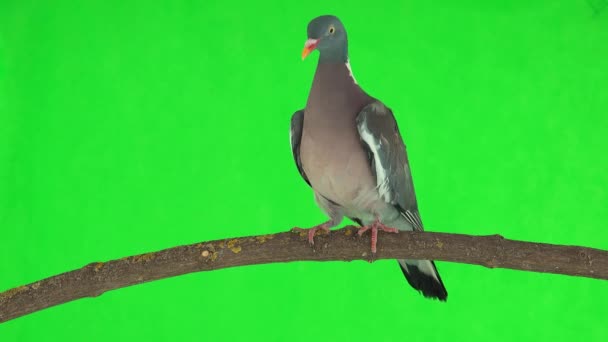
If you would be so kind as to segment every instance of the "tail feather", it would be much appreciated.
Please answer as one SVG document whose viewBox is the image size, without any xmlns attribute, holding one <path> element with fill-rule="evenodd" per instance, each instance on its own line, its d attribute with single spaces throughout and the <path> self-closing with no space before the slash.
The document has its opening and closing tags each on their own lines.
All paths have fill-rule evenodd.
<svg viewBox="0 0 608 342">
<path fill-rule="evenodd" d="M 435 298 L 443 301 L 447 301 L 447 291 L 441 279 L 433 261 L 427 260 L 402 259 L 398 261 L 401 269 L 406 279 L 411 286 L 422 293 L 426 298 Z M 409 231 L 413 230 L 412 224 L 407 221 L 402 214 L 396 220 L 387 222 L 388 226 L 397 228 L 404 231 Z M 351 217 L 350 219 L 362 226 L 366 223 L 359 219 Z"/>
<path fill-rule="evenodd" d="M 426 298 L 435 298 L 441 301 L 447 301 L 447 291 L 432 260 L 407 260 L 398 260 L 402 271 L 406 279 L 411 286 L 422 293 Z"/>
</svg>

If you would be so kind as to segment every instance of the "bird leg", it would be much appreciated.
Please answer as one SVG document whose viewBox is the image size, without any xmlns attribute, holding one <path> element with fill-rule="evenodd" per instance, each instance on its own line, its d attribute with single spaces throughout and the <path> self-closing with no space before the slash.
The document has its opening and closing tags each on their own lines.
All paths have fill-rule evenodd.
<svg viewBox="0 0 608 342">
<path fill-rule="evenodd" d="M 388 233 L 399 233 L 398 229 L 389 227 L 381 223 L 378 217 L 374 222 L 368 225 L 363 226 L 356 232 L 360 236 L 368 230 L 371 230 L 371 250 L 372 254 L 376 254 L 377 248 L 377 241 L 378 229 Z"/>
<path fill-rule="evenodd" d="M 331 220 L 324 223 L 315 226 L 310 228 L 302 228 L 296 227 L 292 228 L 292 231 L 303 232 L 307 232 L 308 237 L 308 241 L 310 245 L 314 245 L 314 239 L 315 233 L 319 230 L 321 230 L 329 234 L 332 222 Z"/>
</svg>

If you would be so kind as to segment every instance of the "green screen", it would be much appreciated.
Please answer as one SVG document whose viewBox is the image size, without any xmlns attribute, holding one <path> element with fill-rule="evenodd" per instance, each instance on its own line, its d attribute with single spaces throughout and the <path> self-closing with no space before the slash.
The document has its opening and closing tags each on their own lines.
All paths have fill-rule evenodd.
<svg viewBox="0 0 608 342">
<path fill-rule="evenodd" d="M 349 32 L 351 66 L 361 87 L 393 109 L 407 145 L 421 213 L 427 230 L 480 235 L 500 233 L 507 238 L 608 249 L 608 10 L 601 11 L 604 1 L 550 1 L 267 1 L 262 4 L 244 1 L 1 1 L 0 6 L 0 291 L 100 261 L 213 239 L 286 231 L 294 226 L 311 226 L 326 220 L 294 165 L 289 144 L 289 124 L 292 113 L 305 105 L 319 53 L 300 60 L 308 21 L 321 14 L 338 14 Z M 376 262 L 326 263 L 305 262 L 244 267 L 187 275 L 123 289 L 44 310 L 0 325 L 0 341 L 117 341 L 144 340 L 199 341 L 233 340 L 292 341 L 340 340 L 383 341 L 604 341 L 608 340 L 608 285 L 606 281 L 442 262 L 436 263 L 449 293 L 448 303 L 427 300 L 410 288 L 394 260 Z"/>
</svg>

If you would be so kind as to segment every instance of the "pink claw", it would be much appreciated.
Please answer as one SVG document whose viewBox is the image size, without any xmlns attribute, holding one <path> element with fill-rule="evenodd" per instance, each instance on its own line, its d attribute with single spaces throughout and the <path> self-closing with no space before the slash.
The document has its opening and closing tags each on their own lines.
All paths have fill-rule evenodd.
<svg viewBox="0 0 608 342">
<path fill-rule="evenodd" d="M 294 227 L 292 230 L 294 231 L 307 232 L 308 238 L 308 242 L 312 245 L 314 245 L 314 237 L 317 231 L 320 230 L 325 231 L 323 232 L 329 233 L 330 229 L 327 223 L 323 223 L 323 224 L 318 225 L 311 228 L 302 228 Z"/>
<path fill-rule="evenodd" d="M 399 233 L 398 229 L 389 227 L 383 224 L 377 219 L 374 223 L 367 225 L 361 227 L 356 233 L 360 236 L 368 230 L 371 230 L 371 250 L 372 254 L 376 254 L 377 250 L 377 241 L 378 229 L 388 233 Z"/>
</svg>

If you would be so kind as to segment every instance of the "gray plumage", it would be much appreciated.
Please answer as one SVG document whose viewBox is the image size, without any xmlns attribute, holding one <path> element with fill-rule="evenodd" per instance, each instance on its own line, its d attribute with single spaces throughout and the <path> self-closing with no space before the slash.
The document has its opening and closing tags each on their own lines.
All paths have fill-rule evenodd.
<svg viewBox="0 0 608 342">
<path fill-rule="evenodd" d="M 335 16 L 323 16 L 315 19 L 308 25 L 308 38 L 321 53 L 305 109 L 296 112 L 291 119 L 291 143 L 294 159 L 301 175 L 314 190 L 316 202 L 330 218 L 323 226 L 329 228 L 339 225 L 345 215 L 361 225 L 368 225 L 379 219 L 384 225 L 402 230 L 423 230 L 405 147 L 392 111 L 379 101 L 370 96 L 360 88 L 352 75 L 348 59 L 347 36 L 343 24 Z M 425 296 L 446 300 L 447 293 L 433 262 L 428 260 L 398 260 L 403 272 L 411 286 L 422 292 Z"/>
</svg>

